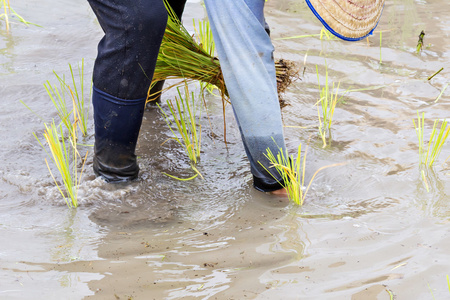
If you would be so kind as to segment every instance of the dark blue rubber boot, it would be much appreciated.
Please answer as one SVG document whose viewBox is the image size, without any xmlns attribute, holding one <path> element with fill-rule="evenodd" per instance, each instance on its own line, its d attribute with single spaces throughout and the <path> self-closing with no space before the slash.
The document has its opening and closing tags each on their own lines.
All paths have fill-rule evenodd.
<svg viewBox="0 0 450 300">
<path fill-rule="evenodd" d="M 124 100 L 110 95 L 94 87 L 92 99 L 94 110 L 95 134 L 95 150 L 93 165 L 95 174 L 102 177 L 108 182 L 121 182 L 130 181 L 137 178 L 139 172 L 139 168 L 136 159 L 135 150 L 143 115 L 145 106 L 145 98 L 133 100 Z"/>
</svg>

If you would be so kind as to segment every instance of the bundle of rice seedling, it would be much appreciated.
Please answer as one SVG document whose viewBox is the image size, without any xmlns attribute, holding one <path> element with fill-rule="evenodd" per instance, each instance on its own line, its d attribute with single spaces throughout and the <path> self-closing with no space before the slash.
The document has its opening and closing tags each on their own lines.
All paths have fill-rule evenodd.
<svg viewBox="0 0 450 300">
<path fill-rule="evenodd" d="M 164 1 L 168 11 L 168 20 L 166 30 L 162 41 L 154 74 L 152 80 L 152 87 L 159 81 L 167 79 L 183 79 L 179 83 L 169 86 L 165 90 L 184 83 L 185 80 L 191 81 L 195 80 L 214 85 L 220 90 L 223 99 L 227 99 L 228 95 L 218 58 L 214 57 L 212 53 L 208 53 L 203 46 L 196 41 L 181 23 L 169 5 L 166 0 Z M 279 93 L 284 91 L 296 75 L 293 63 L 285 60 L 281 60 L 275 63 L 277 76 L 278 90 Z M 149 88 L 147 100 L 149 102 L 157 99 L 161 92 L 151 93 Z"/>
</svg>

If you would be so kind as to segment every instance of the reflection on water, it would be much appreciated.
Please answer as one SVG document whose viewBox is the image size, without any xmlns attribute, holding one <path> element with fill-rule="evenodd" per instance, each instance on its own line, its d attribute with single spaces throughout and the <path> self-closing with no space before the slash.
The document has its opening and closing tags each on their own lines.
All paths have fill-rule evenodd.
<svg viewBox="0 0 450 300">
<path fill-rule="evenodd" d="M 288 148 L 292 150 L 309 141 L 307 182 L 315 169 L 329 164 L 347 162 L 345 166 L 326 169 L 317 176 L 303 207 L 296 207 L 279 198 L 257 192 L 251 186 L 251 177 L 231 108 L 227 107 L 227 146 L 223 144 L 222 109 L 220 101 L 212 96 L 207 97 L 208 114 L 203 114 L 203 150 L 199 170 L 205 178 L 182 183 L 165 176 L 163 172 L 182 177 L 193 176 L 189 163 L 176 143 L 167 140 L 171 135 L 159 111 L 154 106 L 146 110 L 137 151 L 142 171 L 138 181 L 123 185 L 107 184 L 93 175 L 90 156 L 80 187 L 80 208 L 68 210 L 45 166 L 45 154 L 30 133 L 42 134 L 42 120 L 56 118 L 42 84 L 53 77 L 52 72 L 67 74 L 68 63 L 77 64 L 84 57 L 88 79 L 101 31 L 87 3 L 57 2 L 28 0 L 15 2 L 14 8 L 29 20 L 43 26 L 39 28 L 15 24 L 10 34 L 0 31 L 0 115 L 2 164 L 0 168 L 0 299 L 130 299 L 178 299 L 182 298 L 227 299 L 389 299 L 389 291 L 400 299 L 430 298 L 429 285 L 436 300 L 449 297 L 445 276 L 450 268 L 448 260 L 450 208 L 447 165 L 444 161 L 450 152 L 446 145 L 440 161 L 426 174 L 430 189 L 428 193 L 419 174 L 417 140 L 412 122 L 417 110 L 425 112 L 427 120 L 447 118 L 450 90 L 444 93 L 438 103 L 433 102 L 450 78 L 447 68 L 429 82 L 426 78 L 448 63 L 450 17 L 442 11 L 445 1 L 387 0 L 383 17 L 375 35 L 364 41 L 352 43 L 317 38 L 283 39 L 277 38 L 320 33 L 321 27 L 303 1 L 278 0 L 268 1 L 266 11 L 278 57 L 296 61 L 305 71 L 284 96 L 287 103 L 283 113 Z M 341 82 L 341 89 L 350 89 L 336 109 L 333 121 L 330 147 L 323 149 L 317 134 L 317 103 L 318 91 L 316 64 L 323 86 L 327 66 L 330 81 Z M 200 1 L 188 1 L 185 21 L 189 28 L 193 17 L 204 16 Z M 425 30 L 425 49 L 419 54 L 414 53 L 420 30 Z M 18 101 L 23 100 L 36 114 L 32 113 Z M 92 145 L 92 133 L 84 142 Z M 431 130 L 431 124 L 427 123 L 425 137 Z M 379 30 L 383 31 L 380 48 Z M 93 133 L 92 119 L 88 126 Z"/>
</svg>

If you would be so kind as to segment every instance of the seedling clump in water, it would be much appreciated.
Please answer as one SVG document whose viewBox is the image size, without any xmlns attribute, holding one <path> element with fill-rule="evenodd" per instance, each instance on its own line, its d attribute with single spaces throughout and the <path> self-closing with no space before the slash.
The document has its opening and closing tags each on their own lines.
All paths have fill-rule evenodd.
<svg viewBox="0 0 450 300">
<path fill-rule="evenodd" d="M 185 81 L 184 92 L 184 97 L 179 87 L 178 89 L 178 97 L 175 97 L 175 105 L 171 100 L 167 100 L 167 104 L 169 108 L 172 118 L 169 117 L 164 111 L 159 104 L 157 104 L 163 114 L 165 120 L 176 141 L 183 147 L 189 159 L 190 159 L 192 168 L 197 174 L 189 179 L 195 178 L 199 173 L 195 166 L 200 158 L 201 138 L 201 124 L 199 123 L 201 114 L 197 112 L 194 93 L 189 93 L 188 85 Z M 174 132 L 178 130 L 178 134 Z M 169 176 L 180 179 L 170 175 Z"/>
<path fill-rule="evenodd" d="M 50 125 L 44 124 L 45 128 L 46 128 L 43 135 L 50 149 L 51 155 L 46 151 L 49 156 L 58 170 L 62 179 L 65 190 L 65 194 L 53 174 L 46 158 L 45 160 L 48 169 L 60 193 L 70 208 L 78 206 L 78 185 L 81 179 L 85 162 L 87 158 L 87 151 L 84 158 L 80 173 L 79 175 L 77 164 L 78 162 L 78 157 L 81 159 L 76 146 L 76 133 L 69 134 L 69 137 L 65 138 L 61 124 L 57 126 L 54 121 Z M 35 134 L 36 138 L 45 151 L 44 146 Z M 67 200 L 68 197 L 70 201 Z"/>
<path fill-rule="evenodd" d="M 316 70 L 318 82 L 320 93 L 320 99 L 316 103 L 318 112 L 319 124 L 319 134 L 323 142 L 323 148 L 327 147 L 327 133 L 330 135 L 332 121 L 337 103 L 342 99 L 343 95 L 339 98 L 338 97 L 340 82 L 338 83 L 336 88 L 336 92 L 333 92 L 335 88 L 334 82 L 331 89 L 331 91 L 328 82 L 328 71 L 326 68 L 325 86 L 322 88 L 320 84 L 319 74 L 318 70 L 318 66 L 316 64 Z M 318 105 L 320 102 L 320 106 Z"/>
<path fill-rule="evenodd" d="M 413 123 L 415 128 L 419 143 L 419 149 L 420 165 L 424 165 L 428 167 L 432 167 L 434 163 L 439 156 L 445 142 L 450 132 L 450 127 L 447 127 L 447 120 L 442 121 L 440 129 L 438 130 L 438 126 L 439 120 L 435 120 L 433 126 L 428 143 L 428 148 L 426 145 L 424 138 L 424 126 L 425 120 L 423 112 L 421 117 L 418 111 L 417 114 L 418 118 L 417 120 L 417 125 L 413 118 Z"/>
<path fill-rule="evenodd" d="M 320 171 L 329 167 L 337 166 L 343 164 L 333 164 L 319 168 L 314 174 L 306 187 L 305 186 L 306 161 L 307 153 L 307 148 L 302 157 L 302 145 L 300 144 L 297 150 L 297 156 L 295 159 L 293 155 L 289 156 L 288 150 L 284 153 L 282 148 L 278 147 L 279 152 L 275 155 L 269 147 L 264 154 L 271 164 L 271 168 L 275 168 L 282 180 L 281 182 L 264 167 L 264 165 L 259 162 L 267 172 L 273 176 L 286 190 L 288 195 L 289 200 L 300 206 L 304 203 L 307 194 L 315 177 Z"/>
<path fill-rule="evenodd" d="M 43 136 L 50 149 L 50 154 L 36 135 L 37 134 L 33 134 L 57 168 L 60 174 L 64 187 L 65 193 L 61 188 L 52 172 L 47 160 L 45 160 L 51 175 L 58 189 L 69 207 L 78 207 L 78 185 L 79 185 L 88 153 L 82 158 L 77 149 L 78 133 L 78 126 L 84 135 L 87 135 L 87 123 L 88 111 L 85 107 L 83 95 L 83 65 L 79 67 L 80 77 L 80 85 L 76 84 L 73 68 L 69 65 L 72 77 L 73 87 L 70 87 L 63 78 L 54 73 L 60 84 L 60 88 L 53 86 L 47 81 L 44 86 L 56 110 L 61 121 L 57 126 L 54 120 L 50 124 L 44 123 L 45 129 Z M 79 159 L 83 162 L 80 171 L 78 166 Z M 67 96 L 70 100 L 71 104 L 67 103 Z M 70 104 L 73 109 L 68 109 Z"/>
<path fill-rule="evenodd" d="M 450 132 L 450 127 L 447 127 L 447 120 L 442 121 L 440 129 L 437 128 L 439 120 L 434 120 L 433 128 L 428 141 L 428 148 L 424 140 L 425 121 L 424 112 L 421 117 L 417 110 L 417 123 L 413 118 L 413 123 L 415 128 L 418 139 L 419 145 L 419 166 L 421 167 L 431 168 L 439 156 L 443 147 Z M 422 168 L 420 172 L 426 188 L 429 192 L 429 186 L 428 182 L 426 178 L 425 170 L 426 169 Z"/>
</svg>

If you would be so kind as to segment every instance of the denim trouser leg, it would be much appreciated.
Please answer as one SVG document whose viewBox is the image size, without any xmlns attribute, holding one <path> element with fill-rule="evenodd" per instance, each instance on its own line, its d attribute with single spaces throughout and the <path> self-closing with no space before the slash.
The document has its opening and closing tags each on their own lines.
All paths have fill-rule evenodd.
<svg viewBox="0 0 450 300">
<path fill-rule="evenodd" d="M 93 97 L 95 132 L 95 151 L 93 167 L 96 174 L 111 182 L 134 180 L 138 175 L 139 169 L 136 158 L 135 150 L 143 115 L 147 93 L 153 74 L 161 42 L 167 23 L 167 11 L 162 0 L 88 0 L 105 34 L 98 46 L 98 53 L 94 67 L 93 80 L 94 84 Z M 181 16 L 186 0 L 169 0 L 177 14 Z"/>
<path fill-rule="evenodd" d="M 270 164 L 264 154 L 267 148 L 271 149 L 274 154 L 279 152 L 277 145 L 285 151 L 282 123 L 276 84 L 276 76 L 273 55 L 274 48 L 268 35 L 265 30 L 264 13 L 263 15 L 264 0 L 204 0 L 207 10 L 222 70 L 236 118 L 238 123 L 246 152 L 251 165 L 255 188 L 262 191 L 271 191 L 281 188 L 277 181 L 260 166 L 259 161 L 281 181 L 280 177 L 273 168 L 269 169 Z"/>
<path fill-rule="evenodd" d="M 120 99 L 139 99 L 147 96 L 147 92 L 151 82 L 161 42 L 167 22 L 167 12 L 163 0 L 88 0 L 105 34 L 98 46 L 98 54 L 94 67 L 93 80 L 94 84 L 98 89 Z M 179 17 L 181 17 L 186 0 L 169 0 L 170 4 Z"/>
</svg>

